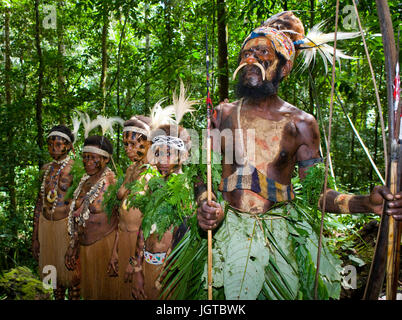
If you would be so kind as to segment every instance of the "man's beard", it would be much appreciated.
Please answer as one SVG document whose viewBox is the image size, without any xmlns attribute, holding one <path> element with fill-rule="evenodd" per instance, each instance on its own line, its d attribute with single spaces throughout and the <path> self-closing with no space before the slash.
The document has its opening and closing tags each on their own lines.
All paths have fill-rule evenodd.
<svg viewBox="0 0 402 320">
<path fill-rule="evenodd" d="M 262 99 L 276 94 L 281 80 L 280 73 L 281 68 L 277 68 L 275 75 L 272 80 L 266 80 L 262 82 L 262 84 L 254 86 L 244 85 L 244 78 L 245 70 L 243 69 L 240 75 L 239 80 L 236 87 L 236 93 L 239 98 L 245 98 Z"/>
<path fill-rule="evenodd" d="M 280 83 L 282 79 L 281 75 L 281 71 L 287 60 L 281 55 L 277 54 L 279 61 L 275 73 L 274 77 L 270 80 L 265 80 L 259 85 L 254 86 L 246 85 L 244 80 L 244 76 L 246 72 L 245 68 L 242 69 L 240 73 L 239 80 L 236 87 L 236 93 L 238 98 L 250 98 L 260 100 L 268 97 L 277 94 L 278 89 Z M 250 68 L 258 68 L 253 66 Z M 261 64 L 265 67 L 265 64 Z"/>
</svg>

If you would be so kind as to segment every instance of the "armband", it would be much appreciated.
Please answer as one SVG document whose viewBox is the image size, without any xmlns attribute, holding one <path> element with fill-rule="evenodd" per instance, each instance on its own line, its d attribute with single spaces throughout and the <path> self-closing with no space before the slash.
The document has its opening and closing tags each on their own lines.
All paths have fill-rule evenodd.
<svg viewBox="0 0 402 320">
<path fill-rule="evenodd" d="M 314 164 L 323 162 L 323 158 L 319 157 L 321 158 L 315 158 L 306 160 L 298 161 L 297 163 L 300 169 L 301 168 L 307 167 L 313 165 L 315 165 Z"/>
</svg>

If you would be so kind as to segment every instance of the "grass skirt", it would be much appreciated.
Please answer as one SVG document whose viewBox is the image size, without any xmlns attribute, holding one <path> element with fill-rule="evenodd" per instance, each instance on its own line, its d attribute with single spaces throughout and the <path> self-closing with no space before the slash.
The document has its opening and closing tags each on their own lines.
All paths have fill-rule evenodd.
<svg viewBox="0 0 402 320">
<path fill-rule="evenodd" d="M 47 275 L 42 273 L 43 269 L 46 265 L 51 265 L 55 266 L 57 273 L 57 287 L 61 286 L 66 287 L 71 287 L 73 283 L 76 284 L 79 276 L 77 271 L 69 271 L 65 265 L 65 254 L 69 244 L 70 238 L 67 231 L 67 218 L 55 221 L 49 220 L 40 215 L 39 222 L 38 238 L 40 243 L 39 266 L 39 273 L 42 279 Z"/>
<path fill-rule="evenodd" d="M 110 232 L 110 234 L 91 245 L 87 246 L 80 246 L 81 276 L 81 294 L 84 299 L 89 300 L 112 300 L 118 298 L 118 277 L 112 277 L 108 275 L 107 271 L 112 251 L 116 233 L 116 231 Z"/>
</svg>

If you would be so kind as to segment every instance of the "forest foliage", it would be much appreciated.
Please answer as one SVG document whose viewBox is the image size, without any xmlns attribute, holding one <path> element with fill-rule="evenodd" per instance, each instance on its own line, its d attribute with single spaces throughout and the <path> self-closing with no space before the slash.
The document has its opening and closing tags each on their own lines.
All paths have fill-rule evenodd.
<svg viewBox="0 0 402 320">
<path fill-rule="evenodd" d="M 77 1 L 35 0 L 1 0 L 0 33 L 0 48 L 4 62 L 0 66 L 0 117 L 1 121 L 0 210 L 0 271 L 20 265 L 36 266 L 30 255 L 33 210 L 39 189 L 38 175 L 40 166 L 50 161 L 45 142 L 45 135 L 52 126 L 62 123 L 71 126 L 74 110 L 86 112 L 94 119 L 97 115 L 118 116 L 127 119 L 134 114 L 147 114 L 154 103 L 165 97 L 170 101 L 173 91 L 178 89 L 180 78 L 190 88 L 191 98 L 204 101 L 206 94 L 206 76 L 205 53 L 207 33 L 210 53 L 211 95 L 215 106 L 225 97 L 235 101 L 235 83 L 231 78 L 242 42 L 251 31 L 272 14 L 285 10 L 292 10 L 303 20 L 306 31 L 319 22 L 324 21 L 324 31 L 333 32 L 335 0 L 286 1 L 250 0 L 164 0 L 160 1 L 84 0 Z M 381 183 L 346 119 L 346 114 L 350 117 L 382 175 L 385 169 L 380 122 L 373 85 L 361 37 L 339 43 L 338 47 L 356 59 L 341 62 L 336 69 L 336 96 L 332 129 L 331 156 L 335 185 L 341 190 L 366 195 L 373 186 Z M 323 138 L 328 130 L 330 96 L 331 84 L 322 64 L 318 61 L 307 70 L 301 70 L 300 58 L 289 77 L 281 85 L 279 95 L 285 100 L 316 117 L 320 125 L 322 153 L 326 155 L 326 145 Z M 364 0 L 357 3 L 382 103 L 385 125 L 387 125 L 387 107 L 383 49 L 375 2 Z M 358 31 L 353 14 L 352 1 L 340 1 L 340 31 Z M 206 126 L 206 112 L 204 103 L 199 103 L 196 112 L 186 118 L 186 127 L 200 130 Z M 117 129 L 113 138 L 115 163 L 125 170 L 128 164 L 122 143 L 121 129 Z M 396 0 L 388 1 L 397 40 L 402 9 Z M 338 220 L 346 225 L 357 229 L 372 216 L 349 216 Z M 79 156 L 83 140 L 82 133 L 75 144 L 75 153 Z M 227 93 L 221 91 L 226 77 L 228 84 Z M 219 36 L 223 26 L 227 37 Z M 222 55 L 225 44 L 228 52 Z"/>
</svg>

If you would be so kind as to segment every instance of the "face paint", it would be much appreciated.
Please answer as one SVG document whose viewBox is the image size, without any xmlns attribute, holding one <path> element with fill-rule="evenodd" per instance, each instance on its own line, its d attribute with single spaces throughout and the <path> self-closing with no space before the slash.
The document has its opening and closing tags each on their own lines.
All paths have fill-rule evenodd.
<svg viewBox="0 0 402 320">
<path fill-rule="evenodd" d="M 65 139 L 61 137 L 57 136 L 50 136 L 47 141 L 49 154 L 50 154 L 53 159 L 57 160 L 61 160 L 66 157 L 71 148 L 71 143 L 69 142 Z"/>
<path fill-rule="evenodd" d="M 260 71 L 253 71 L 252 68 L 257 68 L 252 65 L 244 68 L 241 70 L 239 80 L 237 85 L 236 92 L 238 97 L 248 97 L 256 99 L 261 99 L 276 94 L 280 83 L 282 79 L 282 67 L 286 64 L 286 60 L 280 53 L 275 53 L 276 58 L 272 60 L 271 58 L 262 61 L 263 67 L 267 66 L 266 73 L 266 80 L 261 82 L 261 78 L 258 75 Z"/>
<path fill-rule="evenodd" d="M 154 158 L 155 164 L 160 172 L 163 176 L 167 176 L 173 172 L 178 170 L 181 165 L 179 162 L 179 151 L 173 148 L 172 149 L 168 146 L 164 145 L 160 145 L 155 148 L 154 153 Z"/>
<path fill-rule="evenodd" d="M 91 176 L 99 173 L 103 171 L 106 167 L 107 163 L 107 159 L 104 157 L 100 155 L 93 153 L 88 152 L 84 152 L 82 158 L 83 156 L 83 162 L 86 173 Z"/>
<path fill-rule="evenodd" d="M 125 131 L 123 138 L 123 142 L 125 149 L 125 151 L 128 157 L 132 162 L 136 162 L 140 161 L 144 159 L 146 154 L 147 154 L 150 143 L 144 135 L 137 133 L 129 131 L 127 131 L 126 133 Z"/>
</svg>

